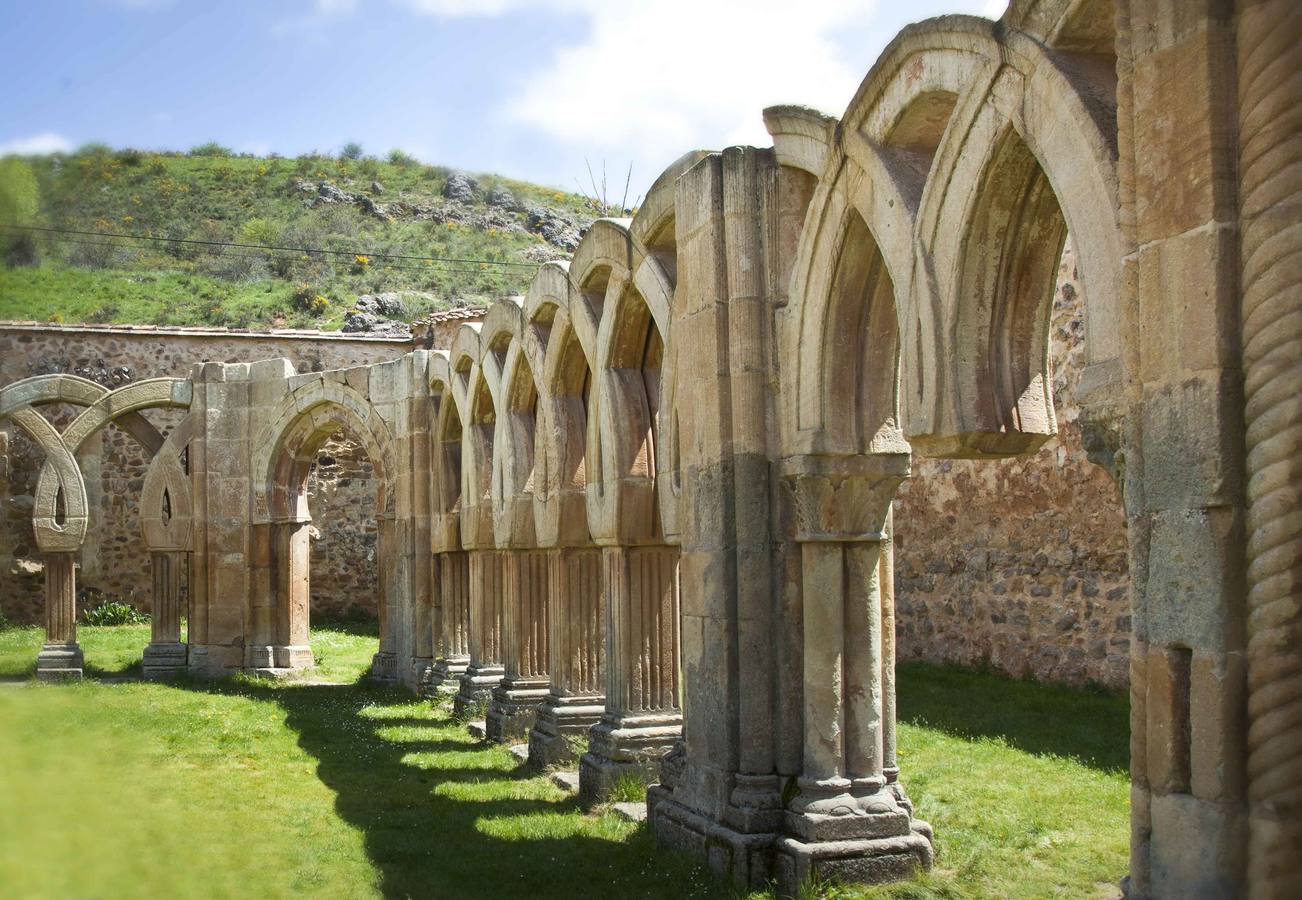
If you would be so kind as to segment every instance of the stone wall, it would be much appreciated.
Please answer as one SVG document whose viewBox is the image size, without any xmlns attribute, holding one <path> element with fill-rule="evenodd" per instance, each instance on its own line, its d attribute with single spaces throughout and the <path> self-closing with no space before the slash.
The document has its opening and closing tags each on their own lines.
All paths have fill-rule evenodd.
<svg viewBox="0 0 1302 900">
<path fill-rule="evenodd" d="M 165 329 L 113 326 L 64 326 L 0 323 L 0 385 L 48 372 L 71 372 L 110 386 L 157 376 L 187 374 L 195 363 L 206 361 L 246 361 L 277 357 L 290 358 L 302 373 L 395 359 L 410 349 L 406 340 L 312 332 L 253 333 L 210 329 Z M 313 545 L 312 593 L 314 609 L 328 616 L 375 615 L 374 505 L 376 493 L 368 460 L 356 445 L 334 442 L 322 451 L 330 461 L 315 472 L 309 486 L 314 523 L 320 535 Z M 78 575 L 82 602 L 95 602 L 101 595 L 122 599 L 145 611 L 150 608 L 152 588 L 147 554 L 141 537 L 137 506 L 147 461 L 137 442 L 111 424 L 80 453 L 92 517 Z M 34 623 L 41 621 L 43 572 L 32 534 L 31 499 L 43 455 L 15 425 L 0 426 L 0 600 L 0 610 L 12 621 Z M 144 415 L 164 434 L 177 422 L 179 413 L 156 409 Z M 72 411 L 61 411 L 60 424 Z"/>
<path fill-rule="evenodd" d="M 1059 434 L 1032 457 L 989 461 L 914 458 L 913 473 L 898 493 L 895 505 L 898 651 L 900 659 L 990 666 L 1012 675 L 1077 685 L 1092 682 L 1120 689 L 1128 683 L 1130 630 L 1126 522 L 1118 490 L 1108 473 L 1086 460 L 1074 391 L 1083 362 L 1084 332 L 1081 298 L 1073 254 L 1068 247 L 1061 264 L 1050 332 L 1050 348 Z"/>
</svg>

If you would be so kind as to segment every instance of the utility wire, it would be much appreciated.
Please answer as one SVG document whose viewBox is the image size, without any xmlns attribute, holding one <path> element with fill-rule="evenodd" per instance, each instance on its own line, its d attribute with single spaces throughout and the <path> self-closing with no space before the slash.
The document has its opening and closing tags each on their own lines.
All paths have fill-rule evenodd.
<svg viewBox="0 0 1302 900">
<path fill-rule="evenodd" d="M 307 254 L 361 256 L 401 260 L 484 265 L 513 268 L 537 269 L 538 264 L 479 259 L 391 254 L 373 251 L 351 250 L 334 250 L 321 248 L 289 247 L 234 242 L 138 235 L 128 233 L 55 228 L 42 226 L 29 226 L 0 223 L 0 228 L 68 235 L 115 238 L 142 241 L 156 241 L 203 246 Z"/>
<path fill-rule="evenodd" d="M 397 269 L 423 272 L 434 275 L 455 274 L 484 274 L 484 270 L 477 268 L 456 267 L 441 263 L 437 267 L 409 265 L 381 261 L 377 264 L 388 269 Z M 227 257 L 256 260 L 276 259 L 296 262 L 300 261 L 297 257 L 283 256 L 273 256 L 265 252 L 244 253 L 234 252 L 217 248 L 201 248 L 198 252 L 217 254 Z M 144 248 L 134 245 L 111 241 L 94 241 L 78 238 L 60 237 L 59 242 L 85 246 L 100 247 L 138 252 Z"/>
</svg>

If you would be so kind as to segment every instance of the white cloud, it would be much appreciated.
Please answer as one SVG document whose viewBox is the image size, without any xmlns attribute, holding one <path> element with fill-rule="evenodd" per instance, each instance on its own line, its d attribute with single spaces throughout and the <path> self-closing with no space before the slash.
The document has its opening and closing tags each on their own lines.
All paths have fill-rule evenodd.
<svg viewBox="0 0 1302 900">
<path fill-rule="evenodd" d="M 665 0 L 652 4 L 593 1 L 584 3 L 591 28 L 581 43 L 559 49 L 505 105 L 509 117 L 596 152 L 637 149 L 639 158 L 665 160 L 696 147 L 716 148 L 731 143 L 769 144 L 760 113 L 767 106 L 791 101 L 840 114 L 864 75 L 860 66 L 852 65 L 834 38 L 843 29 L 865 30 L 870 23 L 875 3 L 850 0 L 804 0 L 795 7 L 787 0 L 721 0 Z"/>
<path fill-rule="evenodd" d="M 894 36 L 881 29 L 878 0 L 657 0 L 653 2 L 621 2 L 617 0 L 393 0 L 411 10 L 445 18 L 496 15 L 515 9 L 544 9 L 583 16 L 589 25 L 584 36 L 570 45 L 553 48 L 521 68 L 521 86 L 497 110 L 509 122 L 542 132 L 579 156 L 608 160 L 621 169 L 632 159 L 637 183 L 646 183 L 664 164 L 691 148 L 715 149 L 731 144 L 769 145 L 761 110 L 776 104 L 797 103 L 840 115 L 866 73 L 864 58 L 851 58 L 846 47 L 864 46 L 872 52 Z M 956 6 L 977 9 L 996 0 L 954 0 Z"/>
<path fill-rule="evenodd" d="M 29 155 L 62 152 L 70 152 L 73 148 L 72 142 L 67 138 L 54 132 L 44 132 L 24 137 L 16 138 L 0 144 L 0 156 L 11 155 Z"/>
</svg>

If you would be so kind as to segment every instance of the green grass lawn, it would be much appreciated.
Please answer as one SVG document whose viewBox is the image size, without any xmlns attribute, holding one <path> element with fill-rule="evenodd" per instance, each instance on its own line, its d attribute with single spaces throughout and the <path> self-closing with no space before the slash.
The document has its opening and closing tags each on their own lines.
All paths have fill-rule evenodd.
<svg viewBox="0 0 1302 900">
<path fill-rule="evenodd" d="M 85 683 L 61 687 L 0 685 L 0 880 L 7 896 L 188 896 L 729 897 L 733 895 L 685 859 L 657 850 L 646 830 L 604 814 L 588 816 L 544 778 L 518 771 L 504 748 L 476 744 L 444 710 L 399 691 L 355 683 L 376 647 L 373 629 L 335 626 L 312 633 L 321 676 L 345 686 L 274 684 L 241 678 L 210 684 Z M 901 761 L 910 795 L 937 832 L 937 868 L 916 882 L 865 891 L 827 888 L 827 897 L 1113 897 L 1127 864 L 1126 702 L 1121 698 L 1075 692 L 954 670 L 909 666 L 900 669 Z M 148 635 L 148 627 L 79 628 L 89 666 L 106 673 L 130 672 Z M 0 631 L 0 675 L 28 672 L 41 636 L 34 628 Z"/>
</svg>

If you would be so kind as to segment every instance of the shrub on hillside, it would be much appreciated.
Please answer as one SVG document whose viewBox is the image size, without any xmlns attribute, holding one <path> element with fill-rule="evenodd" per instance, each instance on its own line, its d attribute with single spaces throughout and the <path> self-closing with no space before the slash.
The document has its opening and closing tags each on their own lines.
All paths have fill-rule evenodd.
<svg viewBox="0 0 1302 900">
<path fill-rule="evenodd" d="M 390 164 L 401 167 L 408 167 L 414 165 L 418 162 L 414 157 L 400 149 L 395 148 L 389 152 L 387 159 Z"/>
<path fill-rule="evenodd" d="M 291 304 L 296 310 L 316 316 L 324 315 L 329 310 L 330 304 L 329 298 L 319 292 L 312 286 L 308 284 L 300 284 L 291 295 Z"/>
<path fill-rule="evenodd" d="M 189 155 L 195 157 L 230 157 L 234 155 L 232 150 L 214 141 L 210 141 L 196 146 L 189 151 Z"/>
<path fill-rule="evenodd" d="M 120 601 L 108 600 L 93 608 L 85 610 L 82 615 L 82 623 L 89 626 L 111 626 L 144 624 L 150 621 L 149 616 Z"/>
<path fill-rule="evenodd" d="M 361 143 L 351 141 L 344 144 L 340 152 L 340 159 L 357 161 L 361 159 L 363 155 L 363 148 Z"/>
</svg>

